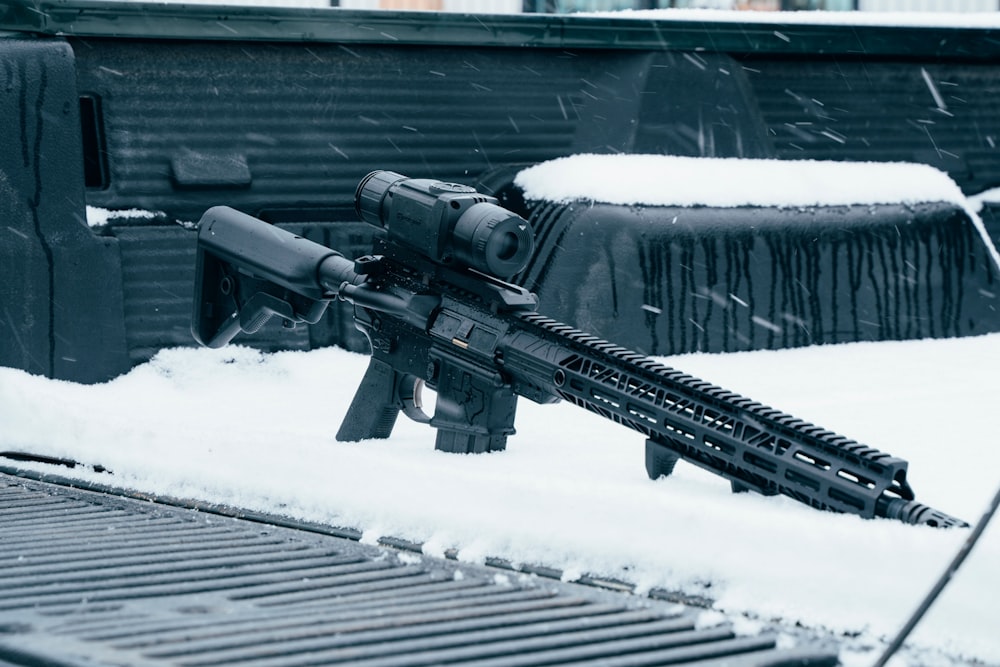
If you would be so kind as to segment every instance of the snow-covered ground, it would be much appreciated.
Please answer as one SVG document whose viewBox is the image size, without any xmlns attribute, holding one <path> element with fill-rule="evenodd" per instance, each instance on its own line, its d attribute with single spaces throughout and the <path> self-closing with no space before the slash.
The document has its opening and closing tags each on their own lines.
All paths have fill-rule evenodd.
<svg viewBox="0 0 1000 667">
<path fill-rule="evenodd" d="M 947 531 L 817 512 L 785 498 L 730 494 L 728 484 L 691 466 L 679 466 L 673 477 L 650 482 L 644 473 L 642 437 L 567 404 L 540 406 L 521 400 L 517 428 L 506 452 L 488 455 L 451 455 L 434 451 L 432 429 L 401 418 L 391 440 L 341 444 L 332 437 L 367 364 L 366 357 L 335 349 L 267 354 L 236 346 L 220 350 L 168 349 L 127 375 L 98 386 L 82 386 L 0 368 L 0 450 L 26 451 L 106 466 L 112 474 L 58 469 L 63 474 L 153 493 L 206 500 L 363 530 L 367 541 L 389 534 L 422 543 L 430 555 L 457 547 L 460 558 L 479 562 L 488 555 L 564 569 L 567 579 L 587 572 L 633 582 L 642 590 L 660 586 L 715 598 L 718 610 L 860 635 L 860 646 L 896 632 L 966 537 L 967 530 Z M 996 407 L 1000 398 L 1000 334 L 968 339 L 830 346 L 775 352 L 686 356 L 667 360 L 677 367 L 907 459 L 917 499 L 972 521 L 980 516 L 997 484 Z M 1000 588 L 1000 530 L 993 526 L 910 641 L 921 649 L 912 664 L 950 664 L 935 652 L 1000 664 L 1000 616 L 995 597 Z M 849 664 L 870 664 L 870 655 L 844 655 Z"/>
<path fill-rule="evenodd" d="M 203 500 L 362 530 L 365 542 L 392 535 L 418 543 L 432 556 L 455 548 L 460 559 L 478 562 L 489 556 L 562 569 L 567 580 L 587 573 L 632 582 L 639 593 L 659 587 L 712 598 L 718 611 L 743 618 L 743 629 L 755 622 L 796 624 L 845 636 L 844 663 L 870 665 L 881 642 L 898 630 L 968 535 L 968 529 L 944 530 L 814 511 L 787 498 L 730 493 L 728 483 L 691 466 L 679 465 L 673 477 L 650 481 L 643 467 L 643 437 L 568 404 L 541 406 L 521 400 L 516 434 L 505 452 L 487 455 L 451 455 L 435 451 L 433 429 L 401 418 L 390 440 L 340 444 L 333 437 L 366 367 L 367 357 L 335 349 L 267 354 L 235 345 L 221 350 L 167 349 L 128 374 L 102 385 L 84 386 L 0 368 L 0 450 L 72 459 L 111 470 L 102 474 L 82 466 L 59 473 L 150 493 Z M 976 338 L 856 344 L 724 355 L 688 355 L 664 360 L 670 365 L 910 461 L 909 480 L 920 501 L 972 522 L 979 518 L 1000 481 L 995 435 L 1000 391 L 1000 333 Z M 894 664 L 1000 664 L 1000 612 L 994 596 L 1000 591 L 1000 528 L 992 527 Z M 974 211 L 941 172 L 882 165 L 877 174 L 882 193 L 903 182 L 897 200 L 949 199 Z M 787 199 L 793 192 L 836 185 L 838 193 L 856 183 L 855 202 L 874 177 L 862 168 L 853 179 L 827 171 L 845 166 L 796 164 L 783 179 L 786 205 L 807 205 Z M 788 164 L 698 161 L 711 170 L 706 179 L 719 184 L 720 169 L 787 169 Z M 545 169 L 522 174 L 521 183 L 538 197 L 574 197 L 546 190 Z M 618 175 L 618 182 L 632 183 L 625 166 L 588 164 L 581 173 Z M 679 162 L 682 172 L 694 183 L 693 163 Z M 833 191 L 818 196 L 817 203 L 833 201 Z M 22 466 L 52 472 L 40 463 Z M 660 156 L 657 169 L 671 168 Z"/>
</svg>

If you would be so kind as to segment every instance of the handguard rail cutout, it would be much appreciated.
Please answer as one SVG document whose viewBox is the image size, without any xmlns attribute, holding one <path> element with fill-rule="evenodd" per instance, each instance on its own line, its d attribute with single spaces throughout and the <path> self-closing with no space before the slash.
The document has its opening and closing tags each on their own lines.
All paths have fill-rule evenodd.
<svg viewBox="0 0 1000 667">
<path fill-rule="evenodd" d="M 371 361 L 337 435 L 342 442 L 389 437 L 400 412 L 437 430 L 436 449 L 468 453 L 503 450 L 513 430 L 518 395 L 542 404 L 566 400 L 646 436 L 646 470 L 651 479 L 670 474 L 681 458 L 729 480 L 734 491 L 782 494 L 815 508 L 940 527 L 965 526 L 965 522 L 915 501 L 906 477 L 907 462 L 670 368 L 651 359 L 539 314 L 535 294 L 505 281 L 522 269 L 533 252 L 532 229 L 524 219 L 498 205 L 497 200 L 466 186 L 376 170 L 359 183 L 355 198 L 358 217 L 379 228 L 371 255 L 351 260 L 330 249 L 225 206 L 212 207 L 200 219 L 192 332 L 200 344 L 219 348 L 241 332 L 254 332 L 274 315 L 290 326 L 316 323 L 334 298 L 353 303 L 356 325 L 371 342 Z M 419 391 L 424 383 L 437 391 L 433 416 L 424 412 Z"/>
</svg>

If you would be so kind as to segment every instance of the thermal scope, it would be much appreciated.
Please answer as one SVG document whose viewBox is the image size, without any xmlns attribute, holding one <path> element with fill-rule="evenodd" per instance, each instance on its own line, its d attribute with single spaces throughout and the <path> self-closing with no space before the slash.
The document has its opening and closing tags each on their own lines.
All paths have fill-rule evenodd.
<svg viewBox="0 0 1000 667">
<path fill-rule="evenodd" d="M 363 221 L 385 228 L 390 239 L 414 250 L 433 261 L 444 264 L 460 264 L 495 277 L 506 280 L 525 268 L 532 254 L 534 243 L 531 227 L 525 219 L 499 206 L 497 200 L 465 185 L 428 179 L 412 179 L 391 171 L 380 170 L 371 172 L 360 182 L 355 195 L 356 212 Z"/>
</svg>

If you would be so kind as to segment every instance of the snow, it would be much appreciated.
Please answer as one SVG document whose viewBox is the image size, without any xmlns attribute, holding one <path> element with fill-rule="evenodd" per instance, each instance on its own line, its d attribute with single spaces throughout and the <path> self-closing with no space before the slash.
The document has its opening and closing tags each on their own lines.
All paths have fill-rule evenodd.
<svg viewBox="0 0 1000 667">
<path fill-rule="evenodd" d="M 984 206 L 991 204 L 995 205 L 1000 203 L 1000 188 L 993 188 L 968 197 L 970 204 L 977 212 L 981 211 Z"/>
<path fill-rule="evenodd" d="M 171 349 L 107 384 L 85 386 L 0 368 L 0 451 L 25 451 L 105 466 L 111 475 L 80 467 L 55 472 L 144 492 L 205 500 L 362 530 L 366 542 L 387 534 L 423 544 L 427 555 L 457 548 L 459 559 L 481 562 L 487 555 L 563 569 L 567 579 L 586 573 L 633 582 L 641 592 L 657 587 L 712 597 L 718 611 L 860 636 L 847 645 L 856 651 L 895 632 L 964 540 L 967 530 L 941 530 L 818 512 L 785 498 L 730 493 L 726 483 L 691 466 L 679 466 L 673 477 L 652 481 L 645 478 L 642 437 L 565 403 L 547 407 L 520 400 L 517 428 L 506 452 L 487 455 L 452 455 L 434 451 L 432 429 L 401 418 L 390 440 L 339 444 L 332 438 L 365 368 L 367 357 L 336 349 L 268 354 L 231 345 L 223 350 Z M 1000 334 L 966 339 L 858 344 L 726 355 L 694 355 L 666 360 L 677 367 L 909 460 L 911 482 L 921 501 L 972 521 L 981 514 L 997 483 L 994 414 L 1000 394 Z M 958 658 L 1000 662 L 999 613 L 989 592 L 1000 590 L 1000 531 L 993 526 L 913 637 L 911 655 L 922 664 L 948 664 Z M 52 472 L 42 464 L 18 464 Z"/>
<path fill-rule="evenodd" d="M 645 477 L 642 436 L 567 404 L 542 406 L 520 400 L 517 429 L 505 452 L 487 455 L 450 455 L 433 450 L 433 429 L 401 418 L 390 440 L 340 444 L 333 437 L 366 367 L 367 357 L 336 349 L 266 354 L 237 345 L 221 349 L 167 349 L 129 373 L 104 384 L 85 386 L 0 368 L 0 449 L 81 461 L 72 471 L 30 462 L 15 465 L 150 493 L 219 503 L 360 530 L 366 543 L 388 535 L 421 544 L 429 556 L 456 550 L 459 559 L 476 563 L 490 557 L 557 568 L 568 581 L 585 574 L 631 582 L 640 595 L 656 587 L 712 599 L 715 611 L 750 628 L 775 622 L 836 634 L 844 642 L 842 658 L 846 665 L 868 664 L 911 613 L 968 535 L 966 529 L 945 530 L 815 511 L 787 498 L 730 493 L 729 484 L 692 466 L 680 465 L 672 477 L 653 481 Z M 995 417 L 1000 395 L 1000 334 L 972 338 L 840 345 L 777 351 L 668 358 L 665 363 L 910 461 L 909 478 L 919 501 L 975 522 L 998 485 Z M 583 156 L 526 170 L 517 179 L 533 196 L 578 198 L 579 192 L 549 189 L 570 179 L 590 197 L 622 202 L 728 205 L 809 205 L 834 202 L 950 200 L 970 211 L 974 208 L 940 172 L 912 165 L 859 165 L 840 174 L 843 163 L 792 164 L 632 156 L 632 165 L 608 156 Z M 1000 589 L 1000 528 L 993 525 L 893 665 L 1000 663 L 1000 612 L 992 596 Z M 775 173 L 759 181 L 759 171 L 788 168 L 780 195 L 768 195 Z M 610 172 L 622 189 L 597 190 Z M 548 181 L 552 168 L 563 176 Z M 658 179 L 641 180 L 653 169 Z"/>
<path fill-rule="evenodd" d="M 165 218 L 165 214 L 160 212 L 137 209 L 111 210 L 92 206 L 86 206 L 86 217 L 88 226 L 94 228 L 104 227 L 113 221 L 119 222 L 124 221 L 129 221 L 133 222 L 142 221 L 150 221 L 160 218 Z"/>
<path fill-rule="evenodd" d="M 656 155 L 615 154 L 609 155 L 585 154 L 555 159 L 527 168 L 518 174 L 515 181 L 528 199 L 566 202 L 578 199 L 625 205 L 738 207 L 743 206 L 827 206 L 930 202 L 941 201 L 963 205 L 964 197 L 959 187 L 943 172 L 924 164 L 721 158 L 702 158 Z"/>
</svg>

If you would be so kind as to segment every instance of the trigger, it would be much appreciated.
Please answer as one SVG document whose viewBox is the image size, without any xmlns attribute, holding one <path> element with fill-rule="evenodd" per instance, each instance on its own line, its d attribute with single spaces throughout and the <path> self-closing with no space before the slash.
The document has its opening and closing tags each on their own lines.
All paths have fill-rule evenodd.
<svg viewBox="0 0 1000 667">
<path fill-rule="evenodd" d="M 411 375 L 405 375 L 399 383 L 398 392 L 398 396 L 402 405 L 402 409 L 405 415 L 412 420 L 421 423 L 430 423 L 430 418 L 422 409 L 422 390 L 425 383 L 421 378 Z"/>
</svg>

